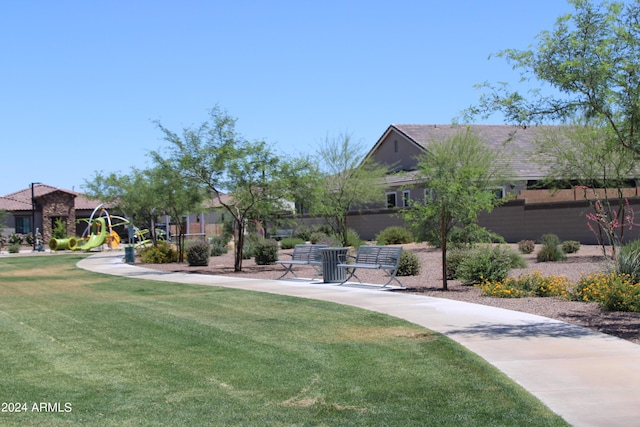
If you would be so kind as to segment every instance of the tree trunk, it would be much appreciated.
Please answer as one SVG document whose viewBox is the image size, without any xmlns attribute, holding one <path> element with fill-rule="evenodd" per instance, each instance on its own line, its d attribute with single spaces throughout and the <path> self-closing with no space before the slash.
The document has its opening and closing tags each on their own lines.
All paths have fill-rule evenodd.
<svg viewBox="0 0 640 427">
<path fill-rule="evenodd" d="M 446 211 L 444 205 L 442 206 L 441 225 L 441 238 L 442 260 L 442 290 L 448 290 L 447 271 L 447 249 L 446 228 L 445 213 Z"/>
<path fill-rule="evenodd" d="M 236 230 L 237 228 L 237 233 L 235 237 L 235 248 L 234 271 L 237 272 L 242 271 L 243 251 L 244 241 L 244 227 L 242 221 L 236 221 L 237 225 Z"/>
</svg>

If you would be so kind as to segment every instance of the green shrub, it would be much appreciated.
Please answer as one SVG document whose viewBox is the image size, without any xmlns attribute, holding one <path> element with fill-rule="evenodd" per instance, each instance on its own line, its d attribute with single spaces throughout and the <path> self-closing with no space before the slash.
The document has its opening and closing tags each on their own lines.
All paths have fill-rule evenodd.
<svg viewBox="0 0 640 427">
<path fill-rule="evenodd" d="M 294 248 L 297 244 L 303 244 L 307 241 L 300 238 L 296 237 L 292 238 L 284 238 L 280 240 L 280 248 L 283 249 L 290 249 Z"/>
<path fill-rule="evenodd" d="M 458 276 L 458 269 L 463 260 L 469 255 L 470 249 L 460 247 L 456 247 L 448 250 L 446 256 L 447 262 L 446 269 L 447 279 L 456 279 Z"/>
<path fill-rule="evenodd" d="M 347 231 L 347 246 L 349 246 L 353 247 L 357 249 L 361 246 L 363 242 L 358 233 L 354 230 L 349 228 Z"/>
<path fill-rule="evenodd" d="M 418 256 L 414 252 L 403 250 L 400 257 L 397 274 L 399 276 L 412 276 L 419 275 L 421 267 L 420 262 Z"/>
<path fill-rule="evenodd" d="M 341 240 L 337 237 L 333 235 L 329 235 L 324 233 L 320 233 L 321 238 L 315 242 L 311 243 L 318 244 L 322 244 L 327 245 L 330 247 L 339 247 L 343 246 Z"/>
<path fill-rule="evenodd" d="M 543 235 L 540 240 L 541 244 L 547 246 L 556 246 L 560 245 L 561 242 L 558 236 L 554 234 L 550 233 Z"/>
<path fill-rule="evenodd" d="M 20 248 L 20 244 L 18 243 L 10 243 L 8 248 L 8 252 L 11 254 L 19 253 Z"/>
<path fill-rule="evenodd" d="M 566 256 L 559 246 L 555 246 L 543 245 L 538 251 L 536 255 L 537 262 L 552 262 L 561 261 L 567 258 Z"/>
<path fill-rule="evenodd" d="M 163 241 L 159 241 L 157 246 L 152 246 L 144 248 L 140 250 L 140 258 L 142 263 L 151 263 L 155 264 L 177 262 L 178 258 L 178 252 L 173 249 L 171 245 Z"/>
<path fill-rule="evenodd" d="M 294 232 L 294 236 L 300 239 L 304 242 L 306 242 L 310 240 L 310 235 L 317 230 L 312 226 L 306 225 L 304 224 L 297 227 Z"/>
<path fill-rule="evenodd" d="M 615 271 L 620 274 L 626 274 L 630 276 L 632 280 L 637 282 L 640 281 L 640 239 L 629 243 L 621 247 L 621 248 L 616 259 L 615 267 Z"/>
<path fill-rule="evenodd" d="M 186 256 L 189 266 L 208 266 L 209 262 L 210 255 L 211 249 L 209 243 L 202 241 L 195 241 L 190 243 L 189 242 L 186 252 Z"/>
<path fill-rule="evenodd" d="M 309 237 L 308 241 L 312 244 L 317 244 L 328 239 L 329 236 L 323 232 L 322 232 L 317 231 L 310 234 Z"/>
<path fill-rule="evenodd" d="M 245 236 L 242 250 L 242 259 L 250 259 L 255 256 L 256 246 L 260 240 L 264 240 L 256 235 L 252 234 Z"/>
<path fill-rule="evenodd" d="M 561 245 L 563 252 L 567 254 L 571 253 L 575 253 L 579 251 L 580 247 L 580 242 L 572 240 L 566 240 L 568 241 L 563 241 Z"/>
<path fill-rule="evenodd" d="M 537 262 L 551 262 L 560 261 L 566 259 L 566 257 L 564 253 L 560 247 L 560 240 L 557 235 L 553 234 L 546 234 L 541 237 L 541 241 L 542 247 L 538 251 L 536 255 Z"/>
<path fill-rule="evenodd" d="M 264 239 L 259 241 L 255 243 L 254 253 L 255 261 L 257 265 L 270 265 L 274 264 L 278 259 L 278 243 L 274 240 L 268 239 Z"/>
<path fill-rule="evenodd" d="M 378 245 L 405 244 L 414 242 L 413 234 L 408 230 L 402 227 L 398 226 L 393 226 L 385 229 L 380 232 L 375 238 Z"/>
<path fill-rule="evenodd" d="M 457 278 L 464 283 L 473 284 L 481 283 L 488 280 L 492 282 L 499 282 L 505 280 L 510 269 L 523 266 L 525 262 L 520 255 L 514 252 L 505 246 L 495 246 L 493 247 L 477 247 L 469 251 L 463 259 L 457 269 Z"/>
<path fill-rule="evenodd" d="M 52 231 L 52 237 L 58 239 L 62 239 L 66 237 L 67 237 L 67 228 L 65 220 L 61 218 L 56 218 L 54 222 L 54 225 Z"/>
<path fill-rule="evenodd" d="M 214 257 L 223 255 L 228 252 L 228 247 L 229 237 L 226 235 L 221 235 L 219 236 L 214 236 L 209 238 L 210 248 L 210 256 Z"/>
<path fill-rule="evenodd" d="M 518 248 L 521 253 L 526 254 L 532 254 L 535 249 L 535 242 L 532 240 L 521 240 L 518 244 Z"/>
</svg>

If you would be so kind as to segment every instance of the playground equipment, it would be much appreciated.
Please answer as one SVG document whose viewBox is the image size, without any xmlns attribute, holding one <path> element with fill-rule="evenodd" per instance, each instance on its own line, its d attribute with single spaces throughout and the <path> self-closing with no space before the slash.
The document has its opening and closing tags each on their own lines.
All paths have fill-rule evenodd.
<svg viewBox="0 0 640 427">
<path fill-rule="evenodd" d="M 49 242 L 49 247 L 52 251 L 63 250 L 76 250 L 78 245 L 78 240 L 74 237 L 70 238 L 64 239 L 58 239 L 52 238 Z"/>
<path fill-rule="evenodd" d="M 86 251 L 102 246 L 106 243 L 110 249 L 114 249 L 118 247 L 121 240 L 119 235 L 114 229 L 114 227 L 131 223 L 126 218 L 109 214 L 102 204 L 95 208 L 90 217 L 87 221 L 88 225 L 82 235 L 78 249 Z M 114 219 L 122 221 L 114 224 L 112 221 Z M 96 216 L 97 211 L 100 211 L 100 214 Z"/>
<path fill-rule="evenodd" d="M 110 215 L 101 203 L 92 213 L 89 219 L 77 220 L 87 222 L 87 227 L 84 231 L 80 239 L 73 238 L 60 239 L 52 238 L 49 242 L 49 246 L 51 250 L 79 250 L 88 251 L 92 249 L 100 247 L 105 244 L 111 249 L 116 249 L 122 240 L 113 227 L 131 223 L 125 218 L 120 216 Z M 113 223 L 112 220 L 117 220 L 121 222 Z"/>
</svg>

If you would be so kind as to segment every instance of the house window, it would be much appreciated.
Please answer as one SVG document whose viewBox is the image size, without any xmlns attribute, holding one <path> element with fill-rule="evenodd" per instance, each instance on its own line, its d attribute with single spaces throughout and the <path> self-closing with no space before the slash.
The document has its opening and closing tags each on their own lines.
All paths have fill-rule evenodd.
<svg viewBox="0 0 640 427">
<path fill-rule="evenodd" d="M 495 188 L 490 188 L 489 190 L 495 195 L 496 199 L 503 199 L 505 196 L 505 191 L 504 187 L 497 187 Z"/>
<path fill-rule="evenodd" d="M 410 204 L 411 199 L 410 196 L 410 191 L 408 190 L 404 190 L 402 194 L 403 205 L 404 207 L 408 207 Z"/>
<path fill-rule="evenodd" d="M 425 189 L 424 198 L 424 202 L 426 203 L 429 201 L 435 200 L 436 198 L 435 193 L 432 188 L 427 188 Z"/>
<path fill-rule="evenodd" d="M 23 234 L 27 234 L 31 232 L 32 231 L 31 222 L 31 218 L 29 217 L 16 217 L 15 220 L 15 232 L 18 233 Z"/>
<path fill-rule="evenodd" d="M 394 152 L 397 153 L 398 151 L 398 141 L 396 140 L 394 140 Z"/>
<path fill-rule="evenodd" d="M 397 206 L 396 196 L 397 196 L 395 192 L 388 192 L 387 194 L 386 192 L 387 208 L 392 208 Z"/>
</svg>

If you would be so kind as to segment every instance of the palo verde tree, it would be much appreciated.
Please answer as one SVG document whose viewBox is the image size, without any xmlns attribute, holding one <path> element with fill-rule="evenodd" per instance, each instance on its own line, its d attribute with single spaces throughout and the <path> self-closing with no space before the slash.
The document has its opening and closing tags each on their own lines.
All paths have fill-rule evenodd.
<svg viewBox="0 0 640 427">
<path fill-rule="evenodd" d="M 445 291 L 448 287 L 447 280 L 447 244 L 454 229 L 477 228 L 477 217 L 480 212 L 489 212 L 500 202 L 492 188 L 504 184 L 504 175 L 508 168 L 508 163 L 500 155 L 489 148 L 471 130 L 466 129 L 447 139 L 429 142 L 426 152 L 418 159 L 419 180 L 427 186 L 429 195 L 423 203 L 413 203 L 411 208 L 402 212 L 406 221 L 413 225 L 438 224 L 439 234 L 433 243 L 439 243 L 442 254 L 442 286 Z"/>
<path fill-rule="evenodd" d="M 347 246 L 348 238 L 348 229 L 347 216 L 350 208 L 359 208 L 372 203 L 378 204 L 383 200 L 386 183 L 385 179 L 389 169 L 368 158 L 362 158 L 365 152 L 362 144 L 353 141 L 349 134 L 341 134 L 333 138 L 327 137 L 316 153 L 318 164 L 323 177 L 318 187 L 314 202 L 310 208 L 310 213 L 323 217 L 341 240 L 343 245 Z"/>
<path fill-rule="evenodd" d="M 304 190 L 304 176 L 311 166 L 303 159 L 290 160 L 277 154 L 262 141 L 249 142 L 235 131 L 236 120 L 217 106 L 210 111 L 210 120 L 196 127 L 185 128 L 180 135 L 168 129 L 158 122 L 156 124 L 169 144 L 167 148 L 168 156 L 163 158 L 158 152 L 152 153 L 155 158 L 162 158 L 173 170 L 178 171 L 183 180 L 191 182 L 215 199 L 222 208 L 231 215 L 234 221 L 234 240 L 235 244 L 234 271 L 241 271 L 242 267 L 245 230 L 248 221 L 288 209 L 287 201 L 294 199 L 294 193 L 296 189 Z"/>
<path fill-rule="evenodd" d="M 463 118 L 471 120 L 478 116 L 487 117 L 495 112 L 502 112 L 506 121 L 523 125 L 547 122 L 570 122 L 576 118 L 590 122 L 595 119 L 599 125 L 606 126 L 617 143 L 635 153 L 640 153 L 640 1 L 616 2 L 604 1 L 598 4 L 588 0 L 568 0 L 576 11 L 558 18 L 552 31 L 539 32 L 535 47 L 525 50 L 509 49 L 498 52 L 497 56 L 506 59 L 520 74 L 520 82 L 541 86 L 521 92 L 506 83 L 498 84 L 484 83 L 478 86 L 484 90 L 478 104 L 467 109 Z M 551 89 L 544 92 L 541 88 L 544 83 Z"/>
</svg>

